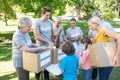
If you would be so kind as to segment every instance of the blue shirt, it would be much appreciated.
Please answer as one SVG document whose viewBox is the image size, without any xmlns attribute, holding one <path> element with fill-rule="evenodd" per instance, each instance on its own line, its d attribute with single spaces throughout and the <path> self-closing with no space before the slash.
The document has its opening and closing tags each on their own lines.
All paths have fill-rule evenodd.
<svg viewBox="0 0 120 80">
<path fill-rule="evenodd" d="M 64 79 L 62 80 L 77 80 L 77 76 L 78 64 L 78 60 L 77 56 L 73 55 L 67 55 L 67 56 L 63 58 L 60 65 L 60 69 L 63 70 L 64 70 L 63 75 Z"/>
</svg>

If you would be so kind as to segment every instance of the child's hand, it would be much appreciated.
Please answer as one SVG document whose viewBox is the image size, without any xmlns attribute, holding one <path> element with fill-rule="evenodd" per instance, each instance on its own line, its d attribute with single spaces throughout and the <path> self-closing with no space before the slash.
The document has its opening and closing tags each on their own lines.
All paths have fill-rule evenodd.
<svg viewBox="0 0 120 80">
<path fill-rule="evenodd" d="M 81 50 L 81 58 L 83 56 L 83 52 Z"/>
<path fill-rule="evenodd" d="M 57 64 L 58 64 L 59 67 L 60 65 L 60 61 L 59 60 Z"/>
</svg>

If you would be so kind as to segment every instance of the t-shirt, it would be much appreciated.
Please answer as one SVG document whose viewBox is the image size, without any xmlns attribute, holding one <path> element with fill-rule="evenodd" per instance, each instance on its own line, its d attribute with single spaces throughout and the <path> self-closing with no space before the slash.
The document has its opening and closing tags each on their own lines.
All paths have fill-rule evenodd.
<svg viewBox="0 0 120 80">
<path fill-rule="evenodd" d="M 116 33 L 116 32 L 110 23 L 107 22 L 103 20 L 102 21 L 101 19 L 100 26 L 105 28 L 109 30 L 114 33 Z"/>
<path fill-rule="evenodd" d="M 91 69 L 90 58 L 90 56 L 89 49 L 88 49 L 84 51 L 82 51 L 82 56 L 80 55 L 79 61 L 82 66 L 82 68 L 86 70 Z"/>
<path fill-rule="evenodd" d="M 67 29 L 66 32 L 66 37 L 69 38 L 77 37 L 78 35 L 82 36 L 83 34 L 83 33 L 80 27 L 71 28 L 71 27 Z"/>
<path fill-rule="evenodd" d="M 71 28 L 71 27 L 67 29 L 66 32 L 66 37 L 69 38 L 73 38 L 78 36 L 79 34 L 82 38 L 83 34 L 83 33 L 80 27 Z M 81 47 L 82 47 L 80 40 L 76 41 L 73 42 L 76 42 L 74 43 L 78 45 L 74 46 L 75 48 L 75 55 L 78 56 L 80 51 L 81 51 Z"/>
<path fill-rule="evenodd" d="M 60 69 L 63 70 L 64 70 L 63 75 L 63 80 L 77 80 L 77 72 L 79 63 L 78 62 L 78 58 L 74 55 L 67 55 L 67 56 L 63 58 L 60 65 Z"/>
<path fill-rule="evenodd" d="M 53 25 L 51 20 L 43 21 L 41 19 L 37 19 L 35 22 L 35 24 L 33 28 L 34 29 L 38 29 L 40 34 L 39 35 L 46 40 L 51 41 L 52 41 L 52 31 Z M 48 44 L 43 42 L 41 42 L 38 40 L 36 40 L 36 43 L 42 46 L 48 46 Z"/>
<path fill-rule="evenodd" d="M 31 47 L 32 45 L 32 43 L 30 37 L 28 33 L 24 33 L 20 30 L 19 29 L 17 30 L 16 31 L 13 35 L 12 44 L 12 54 L 13 66 L 16 67 L 22 67 L 23 66 L 22 55 L 22 50 L 21 52 L 20 48 L 22 45 L 26 45 L 27 47 Z"/>
<path fill-rule="evenodd" d="M 94 35 L 94 37 L 97 33 L 97 31 L 94 31 L 90 29 L 88 33 L 88 35 Z"/>
<path fill-rule="evenodd" d="M 64 31 L 62 30 L 60 34 L 59 41 L 60 42 L 64 42 Z M 54 25 L 54 27 L 55 32 L 59 32 L 57 31 L 59 30 L 63 27 L 62 26 L 56 27 Z"/>
<path fill-rule="evenodd" d="M 110 37 L 104 34 L 105 32 L 106 28 L 101 28 L 98 34 L 97 33 L 95 40 L 96 38 L 96 42 L 110 42 Z"/>
</svg>

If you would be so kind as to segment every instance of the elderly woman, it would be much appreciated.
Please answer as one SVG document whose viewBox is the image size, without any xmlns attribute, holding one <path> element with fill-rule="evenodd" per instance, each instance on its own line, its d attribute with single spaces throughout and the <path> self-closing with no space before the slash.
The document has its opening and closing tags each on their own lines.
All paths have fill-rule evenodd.
<svg viewBox="0 0 120 80">
<path fill-rule="evenodd" d="M 59 41 L 60 45 L 64 43 L 66 40 L 67 42 L 67 38 L 65 36 L 63 28 L 61 25 L 62 21 L 62 17 L 61 16 L 57 16 L 56 18 L 55 16 L 54 23 L 54 29 L 53 27 L 54 31 L 54 34 L 55 38 L 54 42 L 57 48 L 57 46 L 59 47 L 59 45 L 56 44 L 58 44 Z M 59 38 L 59 39 L 58 40 L 58 38 Z"/>
<path fill-rule="evenodd" d="M 114 63 L 115 65 L 119 65 L 120 63 L 119 61 L 120 57 L 120 35 L 111 31 L 107 28 L 103 27 L 100 26 L 100 18 L 96 16 L 92 17 L 90 20 L 89 18 L 88 25 L 89 23 L 89 28 L 94 31 L 97 31 L 98 33 L 95 38 L 95 39 L 97 43 L 100 42 L 110 42 L 110 38 L 116 39 L 118 48 L 117 51 L 117 52 L 114 58 Z M 109 80 L 110 75 L 112 71 L 112 67 L 100 67 L 99 69 L 98 67 L 99 75 L 99 80 Z"/>
<path fill-rule="evenodd" d="M 32 22 L 29 18 L 25 17 L 23 17 L 21 18 L 20 19 L 18 23 L 18 28 L 13 35 L 12 44 L 12 58 L 14 67 L 15 67 L 18 78 L 18 80 L 29 80 L 29 72 L 23 69 L 22 52 L 25 51 L 32 52 L 39 51 L 45 48 L 46 47 L 34 47 L 37 45 L 34 45 L 31 41 L 30 37 L 28 33 L 31 29 Z"/>
</svg>

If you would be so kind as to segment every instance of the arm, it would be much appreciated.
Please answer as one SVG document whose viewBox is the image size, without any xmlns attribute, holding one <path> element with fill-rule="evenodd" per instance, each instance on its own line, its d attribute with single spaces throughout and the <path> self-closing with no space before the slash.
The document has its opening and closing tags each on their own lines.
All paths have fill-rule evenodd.
<svg viewBox="0 0 120 80">
<path fill-rule="evenodd" d="M 40 33 L 38 29 L 34 29 L 33 31 L 35 39 L 40 41 L 42 42 L 49 43 L 47 44 L 51 43 L 40 36 Z"/>
<path fill-rule="evenodd" d="M 32 43 L 32 47 L 37 47 L 37 44 Z"/>
<path fill-rule="evenodd" d="M 56 46 L 57 47 L 59 47 L 59 37 L 62 30 L 61 28 L 57 33 L 55 38 L 54 43 Z"/>
<path fill-rule="evenodd" d="M 66 66 L 65 59 L 63 58 L 60 64 L 60 68 L 62 73 L 64 73 L 66 67 L 65 64 Z"/>
<path fill-rule="evenodd" d="M 76 40 L 75 36 L 74 38 L 67 38 L 68 40 L 72 42 L 72 41 L 76 41 Z"/>
<path fill-rule="evenodd" d="M 63 36 L 64 41 L 68 41 L 68 40 L 65 35 L 64 33 Z"/>
<path fill-rule="evenodd" d="M 110 36 L 112 38 L 116 39 L 117 43 L 117 53 L 115 55 L 114 62 L 116 65 L 120 64 L 120 59 L 119 61 L 120 57 L 120 35 L 109 31 L 110 30 L 106 30 L 105 33 L 105 35 Z"/>
<path fill-rule="evenodd" d="M 89 54 L 89 53 L 85 51 L 86 52 L 81 52 L 80 59 L 80 63 L 83 64 L 84 64 Z"/>
<path fill-rule="evenodd" d="M 88 34 L 89 39 L 90 38 L 93 38 L 93 35 L 92 34 Z"/>
<path fill-rule="evenodd" d="M 79 34 L 78 36 L 74 37 L 68 37 L 67 39 L 72 42 L 75 41 L 79 40 L 81 37 Z"/>
<path fill-rule="evenodd" d="M 22 45 L 20 48 L 20 50 L 28 52 L 32 52 L 39 51 L 46 49 L 46 47 L 36 47 L 32 48 L 25 46 L 27 45 Z"/>
</svg>

